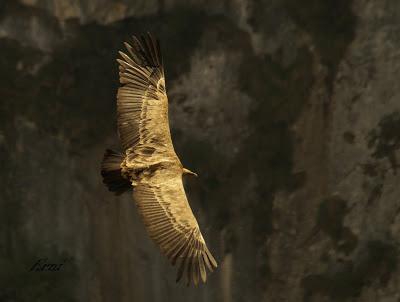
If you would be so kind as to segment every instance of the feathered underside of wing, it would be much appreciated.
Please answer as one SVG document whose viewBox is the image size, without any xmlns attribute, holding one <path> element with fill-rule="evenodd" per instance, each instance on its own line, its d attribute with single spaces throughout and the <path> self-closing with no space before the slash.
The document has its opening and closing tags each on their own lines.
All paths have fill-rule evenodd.
<svg viewBox="0 0 400 302">
<path fill-rule="evenodd" d="M 157 175 L 153 177 L 146 183 L 141 183 L 135 187 L 134 194 L 135 200 L 148 232 L 150 236 L 173 265 L 178 264 L 177 282 L 185 275 L 188 285 L 193 282 L 196 286 L 200 280 L 206 283 L 207 275 L 207 269 L 211 272 L 217 267 L 217 263 L 208 249 L 199 229 L 197 222 L 187 201 L 182 182 L 181 175 L 175 174 L 168 171 L 157 171 Z"/>
<path fill-rule="evenodd" d="M 117 100 L 118 130 L 122 146 L 125 150 L 129 148 L 134 147 L 139 143 L 158 143 L 161 145 L 172 144 L 170 136 L 168 120 L 168 102 L 165 87 L 164 73 L 161 53 L 158 41 L 149 34 L 140 38 L 133 37 L 133 44 L 124 43 L 128 53 L 120 52 L 121 59 L 117 59 L 119 66 L 119 74 L 121 86 L 118 91 Z"/>
</svg>

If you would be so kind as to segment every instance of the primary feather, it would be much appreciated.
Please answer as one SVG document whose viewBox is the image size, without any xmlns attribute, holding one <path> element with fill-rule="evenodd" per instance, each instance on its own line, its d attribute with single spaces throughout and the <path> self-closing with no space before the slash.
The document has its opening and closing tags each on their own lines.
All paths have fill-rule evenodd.
<svg viewBox="0 0 400 302">
<path fill-rule="evenodd" d="M 159 42 L 149 34 L 140 38 L 133 37 L 133 44 L 125 43 L 127 53 L 120 52 L 121 59 L 117 60 L 119 64 L 119 73 L 121 86 L 118 91 L 117 100 L 117 109 L 118 131 L 121 143 L 125 153 L 119 166 L 115 164 L 115 155 L 110 158 L 110 151 L 105 155 L 102 166 L 102 173 L 104 181 L 111 191 L 121 193 L 121 186 L 115 183 L 116 175 L 130 181 L 133 187 L 133 196 L 149 235 L 173 265 L 179 264 L 177 282 L 185 275 L 188 282 L 196 284 L 201 280 L 205 283 L 207 276 L 206 267 L 210 272 L 217 267 L 217 263 L 207 247 L 187 199 L 182 181 L 183 174 L 190 170 L 184 169 L 174 149 L 171 138 L 168 117 L 168 100 L 166 92 L 163 64 Z M 123 190 L 127 189 L 122 185 Z"/>
</svg>

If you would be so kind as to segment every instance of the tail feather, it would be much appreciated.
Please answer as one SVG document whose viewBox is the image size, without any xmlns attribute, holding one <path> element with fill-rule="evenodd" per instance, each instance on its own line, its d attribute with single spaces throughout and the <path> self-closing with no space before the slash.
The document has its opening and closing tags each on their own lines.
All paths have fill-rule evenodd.
<svg viewBox="0 0 400 302">
<path fill-rule="evenodd" d="M 120 166 L 124 158 L 122 154 L 112 150 L 107 149 L 104 155 L 103 160 L 101 166 L 101 174 L 103 178 L 103 183 L 107 186 L 109 190 L 113 192 L 117 195 L 119 195 L 132 188 L 130 181 L 122 176 L 121 172 L 121 168 Z"/>
</svg>

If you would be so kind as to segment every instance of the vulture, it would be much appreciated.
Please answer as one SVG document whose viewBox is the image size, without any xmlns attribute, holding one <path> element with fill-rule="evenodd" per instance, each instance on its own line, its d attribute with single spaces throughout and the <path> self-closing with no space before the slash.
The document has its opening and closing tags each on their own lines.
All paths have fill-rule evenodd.
<svg viewBox="0 0 400 302">
<path fill-rule="evenodd" d="M 163 63 L 159 41 L 149 34 L 139 37 L 133 36 L 133 41 L 129 44 L 125 42 L 126 52 L 119 52 L 120 57 L 117 61 L 119 65 L 119 80 L 121 85 L 118 89 L 117 98 L 117 122 L 118 134 L 123 151 L 122 153 L 107 149 L 101 164 L 101 173 L 104 183 L 110 191 L 118 195 L 132 189 L 133 197 L 148 234 L 172 265 L 178 265 L 177 282 L 185 276 L 188 285 L 192 283 L 196 285 L 201 281 L 206 282 L 208 271 L 212 272 L 217 266 L 217 262 L 208 249 L 187 199 L 182 180 L 183 175 L 198 175 L 188 169 L 184 168 L 174 149 L 170 132 L 168 114 L 168 100 L 166 90 Z"/>
</svg>

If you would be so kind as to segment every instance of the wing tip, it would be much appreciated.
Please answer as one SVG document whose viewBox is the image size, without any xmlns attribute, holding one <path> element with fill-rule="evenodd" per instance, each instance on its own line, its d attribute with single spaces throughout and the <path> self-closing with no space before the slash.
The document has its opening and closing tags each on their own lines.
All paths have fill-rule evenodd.
<svg viewBox="0 0 400 302">
<path fill-rule="evenodd" d="M 204 250 L 198 250 L 187 253 L 192 255 L 187 257 L 180 256 L 181 260 L 179 266 L 176 279 L 176 283 L 180 282 L 186 274 L 186 286 L 190 286 L 192 284 L 196 287 L 202 283 L 207 283 L 207 275 L 213 272 L 218 266 L 218 265 L 215 259 L 208 250 L 206 247 Z"/>
<path fill-rule="evenodd" d="M 159 40 L 149 31 L 144 34 L 137 34 L 132 36 L 133 43 L 132 47 L 128 42 L 124 42 L 125 46 L 131 54 L 134 53 L 136 57 L 141 59 L 137 63 L 142 66 L 144 65 L 150 67 L 159 68 L 163 71 L 162 57 Z"/>
</svg>

